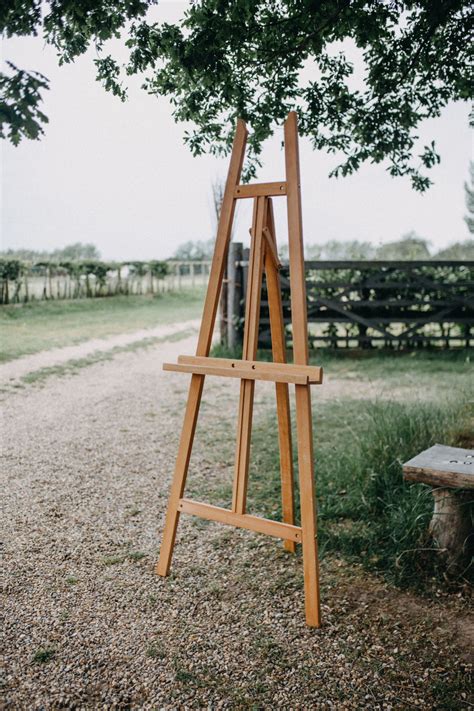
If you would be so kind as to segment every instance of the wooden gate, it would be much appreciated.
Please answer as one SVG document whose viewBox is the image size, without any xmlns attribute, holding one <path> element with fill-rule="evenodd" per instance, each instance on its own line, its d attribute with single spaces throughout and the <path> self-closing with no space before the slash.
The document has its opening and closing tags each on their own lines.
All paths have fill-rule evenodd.
<svg viewBox="0 0 474 711">
<path fill-rule="evenodd" d="M 325 345 L 335 348 L 368 348 L 380 346 L 399 349 L 429 346 L 468 347 L 472 343 L 474 320 L 474 261 L 430 261 L 306 261 L 305 268 L 310 347 Z M 241 343 L 242 321 L 245 310 L 244 298 L 248 259 L 246 252 L 239 243 L 233 243 L 229 251 L 227 270 L 227 287 L 222 306 L 221 331 L 222 342 L 234 350 Z M 289 280 L 289 266 L 284 262 L 280 272 L 283 296 L 284 321 L 287 326 L 287 345 L 291 347 Z M 260 345 L 264 348 L 269 342 L 269 325 L 268 304 L 264 293 L 262 303 Z"/>
</svg>

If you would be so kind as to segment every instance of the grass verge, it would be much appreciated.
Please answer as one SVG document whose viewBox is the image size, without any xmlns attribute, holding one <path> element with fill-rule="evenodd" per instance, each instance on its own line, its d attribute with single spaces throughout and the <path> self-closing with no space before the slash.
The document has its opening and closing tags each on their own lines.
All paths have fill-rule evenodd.
<svg viewBox="0 0 474 711">
<path fill-rule="evenodd" d="M 474 392 L 469 380 L 474 366 L 468 352 L 415 353 L 392 356 L 382 353 L 352 360 L 322 350 L 313 356 L 313 362 L 326 366 L 330 377 L 357 381 L 381 380 L 387 393 L 401 385 L 411 386 L 420 398 L 413 402 L 385 399 L 377 401 L 349 398 L 332 402 L 315 400 L 314 410 L 315 456 L 319 526 L 318 536 L 321 554 L 332 553 L 358 560 L 368 569 L 381 572 L 396 585 L 425 589 L 447 574 L 442 555 L 429 538 L 428 527 L 433 511 L 431 487 L 403 482 L 402 463 L 436 443 L 466 447 L 474 447 Z M 249 510 L 270 518 L 281 519 L 279 459 L 276 414 L 268 412 L 254 421 L 249 481 Z M 232 493 L 229 486 L 218 493 L 222 505 L 229 505 Z M 456 572 L 458 583 L 472 578 L 472 568 Z M 217 345 L 213 354 L 222 357 L 241 357 Z M 268 352 L 261 352 L 258 359 L 268 358 Z"/>
<path fill-rule="evenodd" d="M 440 553 L 429 539 L 428 526 L 433 510 L 431 487 L 403 482 L 402 463 L 436 442 L 460 446 L 459 441 L 473 416 L 472 402 L 458 398 L 438 406 L 428 403 L 371 402 L 366 400 L 349 400 L 337 403 L 320 403 L 314 414 L 316 470 L 319 517 L 319 537 L 321 555 L 329 552 L 354 558 L 363 563 L 366 568 L 382 572 L 396 585 L 423 588 L 447 573 Z M 268 433 L 277 431 L 276 417 L 269 417 L 255 424 L 252 450 L 257 453 L 250 468 L 249 505 L 265 516 L 281 518 L 278 443 Z M 472 576 L 472 569 L 462 571 L 458 579 L 464 580 Z"/>
<path fill-rule="evenodd" d="M 77 374 L 81 369 L 98 363 L 112 360 L 117 354 L 139 351 L 163 342 L 172 342 L 181 340 L 192 334 L 193 330 L 182 330 L 165 337 L 152 337 L 144 339 L 122 346 L 118 346 L 106 351 L 97 351 L 83 358 L 77 359 L 72 359 L 62 364 L 54 366 L 49 366 L 30 372 L 23 376 L 11 386 L 16 389 L 24 386 L 22 385 L 42 384 L 44 381 L 53 376 L 59 377 Z M 8 390 L 9 386 L 5 389 Z"/>
<path fill-rule="evenodd" d="M 0 362 L 6 362 L 23 355 L 35 353 L 43 350 L 75 344 L 94 338 L 132 332 L 136 330 L 197 318 L 201 315 L 204 294 L 202 290 L 191 290 L 178 293 L 169 293 L 153 296 L 122 296 L 106 298 L 40 302 L 34 302 L 22 305 L 0 306 L 0 327 L 2 334 L 2 347 L 0 355 Z"/>
</svg>

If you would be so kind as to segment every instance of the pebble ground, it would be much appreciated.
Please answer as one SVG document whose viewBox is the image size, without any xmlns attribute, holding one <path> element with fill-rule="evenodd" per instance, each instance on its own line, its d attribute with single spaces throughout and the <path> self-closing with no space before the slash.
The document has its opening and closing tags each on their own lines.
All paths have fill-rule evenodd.
<svg viewBox="0 0 474 711">
<path fill-rule="evenodd" d="M 188 378 L 160 372 L 160 362 L 193 350 L 195 337 L 117 356 L 67 376 L 4 392 L 2 429 L 4 509 L 2 520 L 4 551 L 4 704 L 7 709 L 426 709 L 468 709 L 469 640 L 473 628 L 462 600 L 452 596 L 429 601 L 396 591 L 358 567 L 332 557 L 321 563 L 324 627 L 313 631 L 304 625 L 301 557 L 286 554 L 278 541 L 182 516 L 171 576 L 162 580 L 154 574 L 168 491 L 175 458 Z M 236 385 L 213 380 L 207 388 L 190 475 L 190 492 L 227 483 L 232 471 L 229 445 L 219 448 L 235 423 Z"/>
</svg>

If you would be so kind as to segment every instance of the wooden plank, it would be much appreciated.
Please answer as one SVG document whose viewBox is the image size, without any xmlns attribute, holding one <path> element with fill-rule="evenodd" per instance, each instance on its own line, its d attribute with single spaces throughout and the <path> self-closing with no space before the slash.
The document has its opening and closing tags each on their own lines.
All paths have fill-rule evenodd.
<svg viewBox="0 0 474 711">
<path fill-rule="evenodd" d="M 292 372 L 285 373 L 285 372 L 272 369 L 265 370 L 261 368 L 253 370 L 246 368 L 238 368 L 219 367 L 212 365 L 199 365 L 175 363 L 163 363 L 163 370 L 186 373 L 194 373 L 204 375 L 238 378 L 245 380 L 256 380 L 269 381 L 279 383 L 308 384 L 308 375 Z M 236 361 L 237 366 L 239 361 Z"/>
<path fill-rule="evenodd" d="M 260 372 L 306 375 L 308 384 L 321 384 L 323 380 L 323 368 L 320 366 L 314 366 L 295 364 L 283 362 L 271 362 L 251 360 L 191 356 L 185 355 L 179 355 L 177 361 L 181 364 L 191 364 L 207 366 L 209 365 L 231 369 L 237 368 Z"/>
<path fill-rule="evenodd" d="M 245 124 L 242 120 L 238 120 L 220 216 L 212 265 L 208 285 L 197 348 L 197 356 L 207 356 L 211 346 L 214 325 L 217 312 L 225 262 L 235 208 L 234 191 L 240 179 L 248 133 Z M 192 448 L 205 375 L 192 375 L 174 474 L 169 498 L 159 559 L 156 569 L 157 574 L 165 577 L 169 573 L 179 519 L 178 504 L 183 495 Z"/>
<path fill-rule="evenodd" d="M 301 541 L 301 529 L 300 527 L 247 514 L 241 514 L 219 507 L 186 499 L 181 499 L 178 506 L 179 510 L 182 512 L 196 515 L 202 518 L 247 529 L 275 537 L 291 541 L 296 543 Z"/>
<path fill-rule="evenodd" d="M 260 183 L 253 184 L 239 185 L 235 188 L 234 197 L 236 199 L 254 198 L 268 196 L 282 196 L 286 195 L 286 184 L 283 180 L 279 182 Z"/>
<path fill-rule="evenodd" d="M 320 627 L 321 621 L 316 513 L 313 459 L 312 420 L 310 390 L 308 386 L 296 385 L 296 412 L 298 451 L 298 464 L 300 487 L 302 539 L 306 621 L 309 626 Z M 284 127 L 287 194 L 290 273 L 294 363 L 306 365 L 308 361 L 308 341 L 304 260 L 303 245 L 297 119 L 295 112 L 290 112 Z"/>
<path fill-rule="evenodd" d="M 257 197 L 254 202 L 252 229 L 253 238 L 251 244 L 249 263 L 243 349 L 243 360 L 255 360 L 258 345 L 259 324 L 264 248 L 263 228 L 266 222 L 267 201 L 266 197 Z M 252 419 L 255 381 L 251 380 L 242 380 L 240 393 L 235 462 L 235 469 L 232 510 L 240 515 L 245 513 L 249 463 Z"/>
<path fill-rule="evenodd" d="M 474 450 L 470 449 L 459 448 L 436 444 L 413 458 L 403 465 L 403 474 L 405 480 L 428 484 L 435 487 L 469 489 L 474 489 Z"/>
<path fill-rule="evenodd" d="M 286 363 L 286 347 L 281 295 L 281 290 L 278 267 L 274 256 L 277 252 L 272 201 L 270 198 L 267 215 L 268 225 L 264 230 L 267 241 L 265 255 L 264 264 L 265 268 L 271 329 L 272 354 L 275 363 L 280 364 Z M 283 383 L 276 383 L 276 394 L 278 429 L 283 521 L 293 525 L 295 520 L 294 499 L 294 481 L 289 393 L 288 385 Z M 295 545 L 293 541 L 286 540 L 284 544 L 285 550 L 295 553 Z"/>
</svg>

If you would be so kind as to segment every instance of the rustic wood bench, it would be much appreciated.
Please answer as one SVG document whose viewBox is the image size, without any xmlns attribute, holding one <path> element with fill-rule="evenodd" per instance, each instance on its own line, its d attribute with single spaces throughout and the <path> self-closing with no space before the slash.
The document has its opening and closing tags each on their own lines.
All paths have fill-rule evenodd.
<svg viewBox="0 0 474 711">
<path fill-rule="evenodd" d="M 434 511 L 430 526 L 430 533 L 439 546 L 445 553 L 449 564 L 457 566 L 468 560 L 474 551 L 474 534 L 472 518 L 472 505 L 474 501 L 474 450 L 452 447 L 437 444 L 417 455 L 403 465 L 404 480 L 431 485 L 434 499 Z"/>
</svg>

